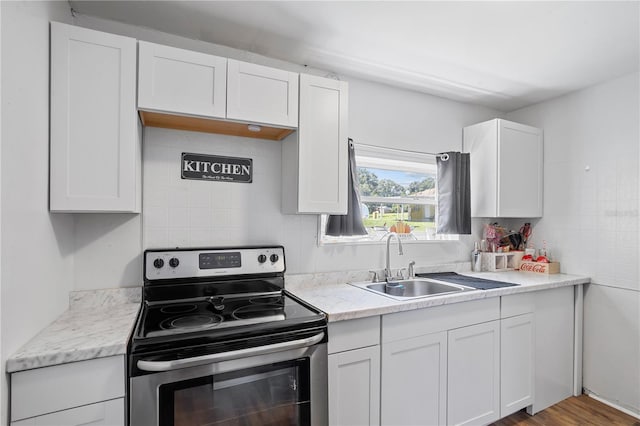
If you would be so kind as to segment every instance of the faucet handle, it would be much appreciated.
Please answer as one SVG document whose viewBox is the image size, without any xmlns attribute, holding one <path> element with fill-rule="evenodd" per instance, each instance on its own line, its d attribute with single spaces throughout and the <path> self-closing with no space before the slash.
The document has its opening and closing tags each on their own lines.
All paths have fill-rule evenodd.
<svg viewBox="0 0 640 426">
<path fill-rule="evenodd" d="M 373 274 L 372 281 L 372 283 L 376 283 L 379 282 L 378 277 L 378 272 L 374 270 L 369 270 L 369 273 Z"/>
<path fill-rule="evenodd" d="M 393 280 L 402 280 L 406 279 L 405 275 L 403 271 L 407 271 L 407 268 L 399 268 L 397 271 L 397 275 L 392 277 Z"/>
</svg>

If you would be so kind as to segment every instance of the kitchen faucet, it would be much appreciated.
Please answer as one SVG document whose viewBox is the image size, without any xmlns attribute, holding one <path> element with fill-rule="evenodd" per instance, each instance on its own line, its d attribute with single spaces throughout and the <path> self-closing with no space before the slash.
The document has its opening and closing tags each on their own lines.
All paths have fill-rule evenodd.
<svg viewBox="0 0 640 426">
<path fill-rule="evenodd" d="M 403 256 L 403 250 L 401 241 L 399 237 L 395 232 L 391 232 L 387 237 L 386 248 L 386 266 L 384 272 L 386 281 L 392 280 L 398 277 L 393 277 L 390 266 L 390 242 L 393 236 L 398 242 L 398 254 Z"/>
</svg>

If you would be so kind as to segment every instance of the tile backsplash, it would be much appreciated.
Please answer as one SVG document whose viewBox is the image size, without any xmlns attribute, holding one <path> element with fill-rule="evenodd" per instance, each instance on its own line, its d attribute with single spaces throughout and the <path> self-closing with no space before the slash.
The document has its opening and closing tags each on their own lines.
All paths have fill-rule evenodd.
<svg viewBox="0 0 640 426">
<path fill-rule="evenodd" d="M 295 221 L 295 217 L 288 218 L 280 213 L 280 173 L 281 155 L 280 142 L 191 132 L 185 132 L 151 128 L 146 128 L 144 141 L 144 207 L 143 211 L 144 233 L 143 243 L 145 248 L 159 248 L 185 246 L 216 246 L 272 243 L 281 240 L 281 233 L 288 222 Z M 182 152 L 252 158 L 254 170 L 252 183 L 243 183 L 185 180 L 180 177 L 181 157 Z"/>
<path fill-rule="evenodd" d="M 384 267 L 384 244 L 317 246 L 318 215 L 289 215 L 281 213 L 281 142 L 193 132 L 146 128 L 143 149 L 144 188 L 143 197 L 143 248 L 164 248 L 210 246 L 283 245 L 286 250 L 287 273 L 307 273 L 375 269 Z M 182 152 L 249 158 L 253 160 L 253 183 L 242 183 L 186 180 L 181 179 L 180 164 Z M 422 265 L 467 261 L 473 239 L 462 238 L 458 241 L 429 244 L 407 244 L 404 256 L 392 255 L 392 268 L 406 267 L 411 259 Z"/>
</svg>

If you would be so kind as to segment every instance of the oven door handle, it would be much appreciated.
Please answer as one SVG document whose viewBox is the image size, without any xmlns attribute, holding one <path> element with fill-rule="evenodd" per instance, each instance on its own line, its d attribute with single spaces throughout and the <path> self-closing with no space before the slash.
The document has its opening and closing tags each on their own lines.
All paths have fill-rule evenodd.
<svg viewBox="0 0 640 426">
<path fill-rule="evenodd" d="M 165 361 L 159 361 L 137 360 L 137 366 L 140 370 L 152 372 L 160 372 L 173 370 L 201 365 L 266 354 L 287 350 L 302 348 L 312 346 L 323 340 L 325 333 L 321 332 L 313 336 L 303 339 L 244 349 L 226 352 L 212 354 L 189 358 Z"/>
</svg>

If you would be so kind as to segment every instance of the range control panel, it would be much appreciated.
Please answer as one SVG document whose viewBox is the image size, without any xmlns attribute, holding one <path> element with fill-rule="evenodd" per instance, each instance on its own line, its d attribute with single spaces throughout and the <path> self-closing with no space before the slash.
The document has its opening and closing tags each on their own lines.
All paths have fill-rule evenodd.
<svg viewBox="0 0 640 426">
<path fill-rule="evenodd" d="M 158 250 L 145 250 L 145 280 L 151 281 L 156 280 L 196 278 L 272 273 L 285 272 L 284 248 L 280 246 L 272 247 L 229 248 Z"/>
</svg>

